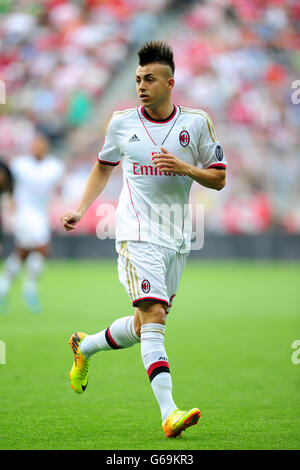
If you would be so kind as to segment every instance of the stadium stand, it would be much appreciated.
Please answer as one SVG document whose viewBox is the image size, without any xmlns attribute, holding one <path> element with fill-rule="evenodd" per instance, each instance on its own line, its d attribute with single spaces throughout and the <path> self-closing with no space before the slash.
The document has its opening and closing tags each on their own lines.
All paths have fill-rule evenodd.
<svg viewBox="0 0 300 470">
<path fill-rule="evenodd" d="M 88 0 L 84 2 L 71 2 L 63 0 L 49 0 L 39 3 L 2 1 L 0 74 L 7 87 L 7 104 L 0 107 L 0 153 L 9 159 L 27 150 L 36 126 L 50 137 L 54 149 L 66 162 L 67 170 L 63 192 L 52 204 L 53 229 L 60 232 L 59 216 L 66 207 L 76 203 L 93 162 L 103 140 L 105 123 L 99 123 L 97 134 L 88 132 L 89 124 L 98 119 L 95 113 L 113 78 L 126 66 L 128 60 L 142 41 L 148 39 L 163 13 L 178 14 L 180 27 L 167 38 L 174 48 L 176 67 L 176 102 L 189 107 L 203 109 L 211 115 L 229 162 L 227 187 L 220 194 L 193 185 L 191 201 L 205 204 L 206 230 L 211 233 L 256 234 L 267 232 L 300 233 L 300 159 L 299 150 L 300 104 L 293 101 L 293 84 L 299 75 L 300 61 L 300 8 L 297 0 L 225 0 L 173 2 L 166 0 L 137 1 L 129 0 Z M 116 205 L 122 182 L 120 167 L 114 171 L 109 187 L 103 192 L 102 201 Z M 94 234 L 99 219 L 96 215 L 97 203 L 88 212 L 85 223 L 77 232 Z M 134 97 L 123 105 L 136 105 Z"/>
</svg>

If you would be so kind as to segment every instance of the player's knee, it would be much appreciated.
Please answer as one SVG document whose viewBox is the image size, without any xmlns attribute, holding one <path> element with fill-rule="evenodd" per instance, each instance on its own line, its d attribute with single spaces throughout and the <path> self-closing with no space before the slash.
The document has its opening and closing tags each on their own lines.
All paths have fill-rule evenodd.
<svg viewBox="0 0 300 470">
<path fill-rule="evenodd" d="M 146 302 L 141 302 L 138 307 L 140 311 L 141 321 L 142 324 L 151 323 L 156 323 L 165 324 L 166 311 L 167 307 L 167 306 L 161 303 L 155 303 L 152 301 L 148 301 Z"/>
<path fill-rule="evenodd" d="M 135 332 L 139 337 L 140 335 L 141 325 L 140 314 L 139 316 L 139 311 L 136 307 L 136 309 L 134 317 L 134 328 Z"/>
<path fill-rule="evenodd" d="M 38 251 L 34 251 L 29 254 L 26 260 L 26 264 L 29 274 L 33 276 L 34 277 L 36 277 L 40 275 L 43 268 L 44 262 L 44 256 L 40 253 Z"/>
</svg>

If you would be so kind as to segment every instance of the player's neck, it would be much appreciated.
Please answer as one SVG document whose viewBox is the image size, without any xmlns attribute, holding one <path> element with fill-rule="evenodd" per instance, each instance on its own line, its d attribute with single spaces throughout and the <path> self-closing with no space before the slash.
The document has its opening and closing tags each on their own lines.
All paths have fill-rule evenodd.
<svg viewBox="0 0 300 470">
<path fill-rule="evenodd" d="M 43 160 L 44 156 L 45 155 L 33 154 L 34 159 L 39 162 Z"/>
<path fill-rule="evenodd" d="M 152 108 L 145 106 L 143 106 L 143 108 L 149 116 L 151 118 L 158 121 L 162 121 L 167 119 L 171 116 L 174 111 L 174 106 L 172 102 L 168 102 L 158 106 L 156 108 Z"/>
</svg>

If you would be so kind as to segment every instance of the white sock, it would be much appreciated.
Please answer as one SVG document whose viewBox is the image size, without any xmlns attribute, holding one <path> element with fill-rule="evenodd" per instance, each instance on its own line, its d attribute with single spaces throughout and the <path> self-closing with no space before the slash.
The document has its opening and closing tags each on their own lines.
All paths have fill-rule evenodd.
<svg viewBox="0 0 300 470">
<path fill-rule="evenodd" d="M 22 262 L 18 255 L 15 253 L 11 253 L 13 254 L 9 255 L 4 264 L 4 268 L 3 272 L 0 277 L 0 297 L 2 297 L 6 296 L 6 295 L 10 289 L 12 282 L 19 272 L 22 264 Z"/>
<path fill-rule="evenodd" d="M 168 359 L 164 345 L 165 326 L 161 324 L 151 323 L 141 326 L 141 353 L 145 368 L 149 377 L 153 391 L 160 407 L 162 419 L 163 423 L 166 419 L 177 407 L 173 400 L 172 393 L 172 382 L 169 367 Z"/>
<path fill-rule="evenodd" d="M 25 263 L 26 267 L 26 276 L 24 280 L 23 286 L 23 290 L 24 294 L 31 295 L 37 295 L 37 286 L 38 280 L 40 276 L 44 266 L 44 257 L 41 253 L 37 252 L 31 252 L 28 256 Z"/>
<path fill-rule="evenodd" d="M 132 346 L 140 341 L 139 337 L 136 333 L 134 327 L 134 316 L 126 316 L 114 321 L 110 327 L 95 334 L 86 336 L 82 341 L 80 345 L 80 350 L 83 355 L 88 358 L 97 352 L 106 350 L 127 348 Z"/>
</svg>

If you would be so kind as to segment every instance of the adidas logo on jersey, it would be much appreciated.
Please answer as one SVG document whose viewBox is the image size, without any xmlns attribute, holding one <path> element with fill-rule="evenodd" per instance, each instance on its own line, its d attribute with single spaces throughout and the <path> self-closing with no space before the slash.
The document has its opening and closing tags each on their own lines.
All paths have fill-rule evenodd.
<svg viewBox="0 0 300 470">
<path fill-rule="evenodd" d="M 129 140 L 128 142 L 130 143 L 131 142 L 135 142 L 140 141 L 140 140 L 135 133 Z"/>
</svg>

